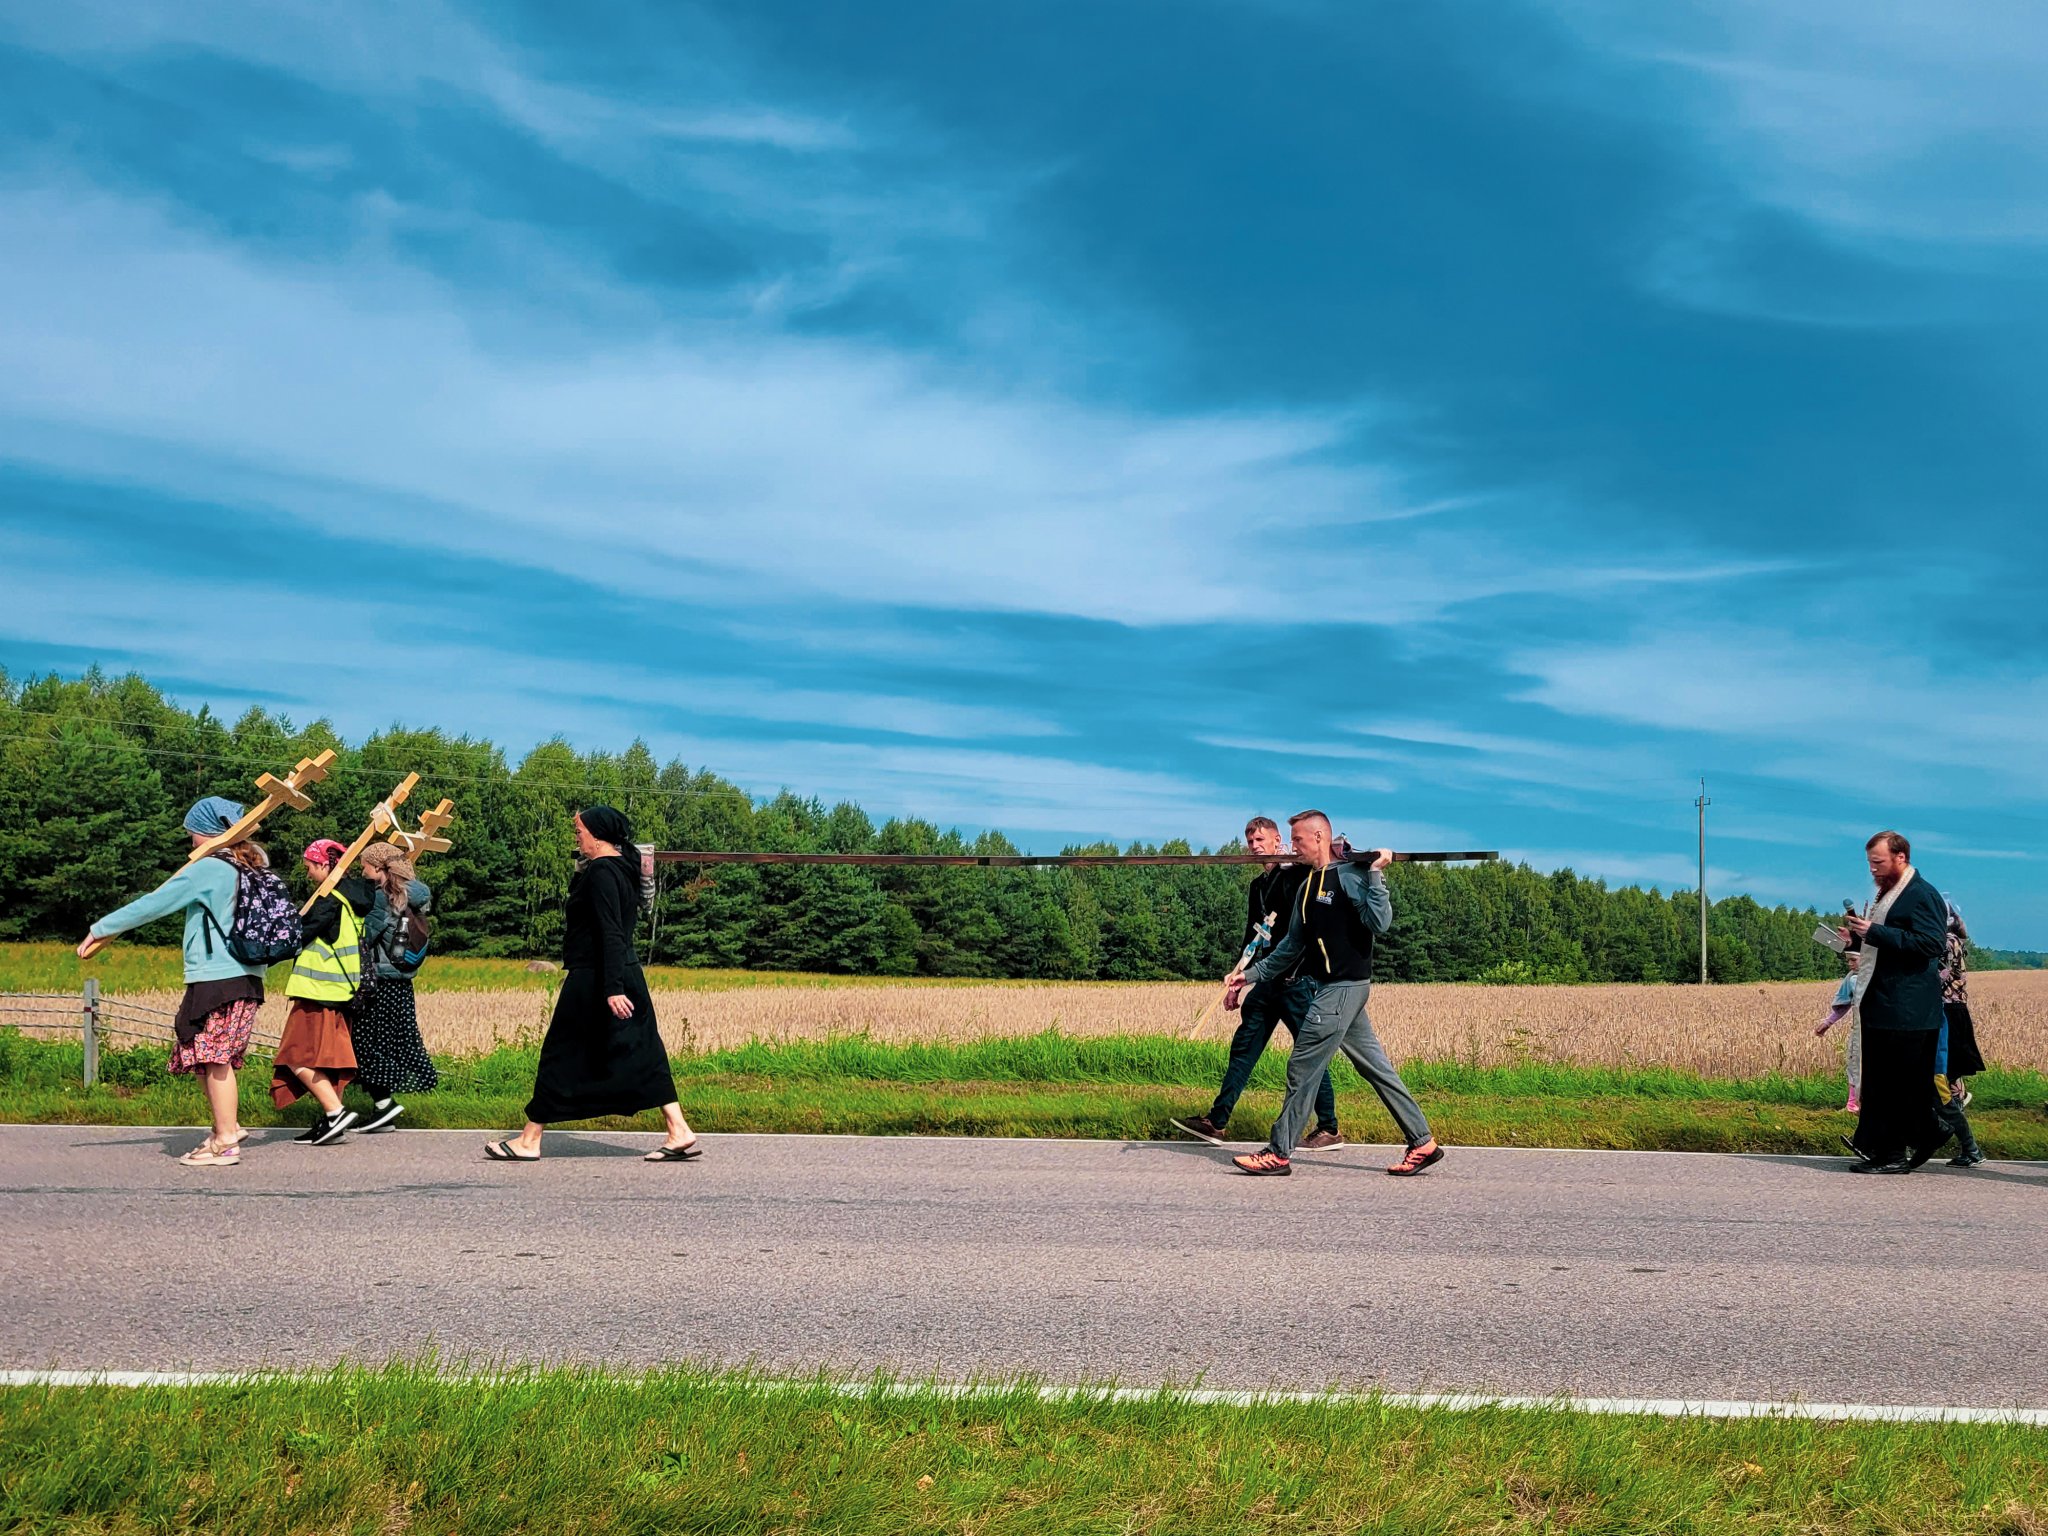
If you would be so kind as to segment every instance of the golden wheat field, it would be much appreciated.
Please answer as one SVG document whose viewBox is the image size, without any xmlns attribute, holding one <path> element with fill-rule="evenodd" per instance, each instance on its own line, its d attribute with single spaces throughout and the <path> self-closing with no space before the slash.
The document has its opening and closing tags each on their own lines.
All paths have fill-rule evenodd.
<svg viewBox="0 0 2048 1536">
<path fill-rule="evenodd" d="M 1645 985 L 1568 986 L 1386 985 L 1373 992 L 1372 1018 L 1398 1057 L 1497 1064 L 1528 1060 L 1610 1066 L 1666 1065 L 1718 1077 L 1831 1071 L 1840 1063 L 1839 1034 L 1819 1040 L 1812 1034 L 1833 989 L 1824 981 L 1697 987 Z M 1187 1033 L 1217 992 L 1212 985 L 1188 983 L 1009 983 L 939 988 L 877 985 L 655 992 L 663 1037 L 676 1051 L 702 1051 L 757 1041 L 780 1042 L 863 1032 L 888 1042 L 953 1042 L 1055 1029 L 1074 1035 Z M 1972 1011 L 1985 1057 L 1996 1066 L 2048 1070 L 2048 972 L 1985 972 L 1970 978 Z M 418 1000 L 423 1037 L 436 1055 L 468 1055 L 520 1039 L 537 1040 L 546 1023 L 548 993 L 422 993 Z M 1226 1039 L 1235 1018 L 1216 1008 L 1201 1022 L 1200 1038 Z M 274 1036 L 283 1026 L 283 999 L 272 997 L 259 1029 Z M 175 1009 L 177 993 L 152 993 L 126 999 L 155 1009 Z"/>
</svg>

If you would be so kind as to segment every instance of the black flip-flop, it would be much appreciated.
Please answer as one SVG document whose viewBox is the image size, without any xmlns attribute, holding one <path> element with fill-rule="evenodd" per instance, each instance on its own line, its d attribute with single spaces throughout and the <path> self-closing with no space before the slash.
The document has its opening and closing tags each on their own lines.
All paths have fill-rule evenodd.
<svg viewBox="0 0 2048 1536">
<path fill-rule="evenodd" d="M 702 1155 L 702 1150 L 697 1138 L 680 1147 L 663 1147 L 643 1157 L 643 1161 L 652 1162 L 679 1162 L 691 1160 Z"/>
<path fill-rule="evenodd" d="M 541 1160 L 539 1153 L 530 1156 L 513 1151 L 509 1141 L 502 1140 L 497 1142 L 487 1144 L 485 1150 L 487 1159 L 520 1163 L 533 1163 Z"/>
</svg>

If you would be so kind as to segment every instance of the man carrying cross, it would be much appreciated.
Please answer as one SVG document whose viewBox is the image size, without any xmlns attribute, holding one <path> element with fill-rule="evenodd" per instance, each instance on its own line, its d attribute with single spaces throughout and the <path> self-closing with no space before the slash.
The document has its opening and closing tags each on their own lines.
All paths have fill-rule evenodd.
<svg viewBox="0 0 2048 1536">
<path fill-rule="evenodd" d="M 1317 1084 L 1340 1049 L 1369 1081 L 1409 1143 L 1406 1155 L 1386 1171 L 1404 1177 L 1420 1173 L 1444 1157 L 1427 1121 L 1377 1037 L 1366 1014 L 1375 938 L 1391 929 L 1394 911 L 1382 872 L 1394 855 L 1379 849 L 1368 866 L 1337 860 L 1328 817 L 1311 809 L 1289 818 L 1294 850 L 1308 870 L 1296 898 L 1293 923 L 1275 951 L 1243 972 L 1246 994 L 1268 980 L 1289 975 L 1298 964 L 1316 990 L 1289 1061 L 1287 1099 L 1266 1148 L 1232 1159 L 1239 1171 L 1260 1177 L 1291 1174 L 1291 1155 L 1308 1120 Z"/>
<path fill-rule="evenodd" d="M 1241 1008 L 1241 1020 L 1231 1039 L 1228 1060 L 1221 1086 L 1208 1112 L 1174 1119 L 1171 1123 L 1188 1134 L 1222 1146 L 1225 1128 L 1238 1101 L 1277 1026 L 1285 1026 L 1291 1039 L 1296 1036 L 1315 996 L 1314 984 L 1296 971 L 1277 978 L 1253 997 L 1243 996 L 1238 987 L 1226 983 L 1225 1008 Z M 1247 850 L 1269 859 L 1248 890 L 1248 908 L 1242 947 L 1247 957 L 1256 954 L 1255 944 L 1283 942 L 1292 922 L 1306 868 L 1286 861 L 1278 828 L 1270 817 L 1254 816 L 1244 831 Z M 1314 1102 L 1316 1127 L 1301 1145 L 1313 1151 L 1344 1146 L 1336 1115 L 1333 1087 L 1327 1069 L 1320 1078 Z"/>
</svg>

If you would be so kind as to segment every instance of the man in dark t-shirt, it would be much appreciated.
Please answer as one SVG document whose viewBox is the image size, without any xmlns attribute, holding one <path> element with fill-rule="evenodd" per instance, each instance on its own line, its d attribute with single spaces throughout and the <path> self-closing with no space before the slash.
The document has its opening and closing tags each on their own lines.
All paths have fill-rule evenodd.
<svg viewBox="0 0 2048 1536">
<path fill-rule="evenodd" d="M 1229 1059 L 1219 1091 L 1208 1113 L 1173 1119 L 1172 1124 L 1192 1135 L 1221 1146 L 1225 1140 L 1224 1129 L 1276 1026 L 1285 1026 L 1294 1037 L 1314 998 L 1315 986 L 1296 972 L 1255 991 L 1243 1006 L 1241 1021 L 1231 1040 Z M 1296 913 L 1300 886 L 1307 872 L 1304 866 L 1281 861 L 1284 851 L 1276 822 L 1263 816 L 1252 818 L 1245 828 L 1247 850 L 1271 859 L 1249 889 L 1244 943 L 1248 956 L 1255 939 L 1264 932 L 1260 953 L 1280 943 Z M 1315 1099 L 1316 1129 L 1300 1143 L 1304 1150 L 1321 1150 L 1344 1146 L 1336 1116 L 1333 1086 L 1325 1069 Z M 1232 989 L 1228 1006 L 1236 1007 L 1236 990 Z"/>
</svg>

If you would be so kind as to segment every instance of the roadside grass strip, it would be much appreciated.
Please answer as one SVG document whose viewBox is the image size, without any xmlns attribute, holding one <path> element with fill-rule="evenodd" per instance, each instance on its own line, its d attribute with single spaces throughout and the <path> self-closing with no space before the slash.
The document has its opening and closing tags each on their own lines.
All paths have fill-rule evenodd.
<svg viewBox="0 0 2048 1536">
<path fill-rule="evenodd" d="M 1073 1037 L 1051 1032 L 955 1044 L 892 1044 L 860 1036 L 740 1047 L 675 1058 L 672 1063 L 685 1111 L 699 1129 L 717 1132 L 1014 1136 L 1138 1141 L 1171 1138 L 1171 1118 L 1205 1109 L 1227 1059 L 1223 1043 L 1148 1036 Z M 1454 1144 L 1565 1148 L 1836 1154 L 1845 1127 L 1839 1078 L 1771 1076 L 1747 1080 L 1708 1079 L 1667 1068 L 1603 1068 L 1543 1064 L 1479 1067 L 1453 1062 L 1416 1062 L 1403 1069 L 1443 1139 Z M 167 1077 L 162 1045 L 101 1052 L 101 1081 L 82 1086 L 82 1046 L 0 1030 L 0 1122 L 112 1125 L 198 1124 L 201 1100 L 193 1083 Z M 443 1059 L 441 1089 L 407 1097 L 407 1128 L 516 1129 L 533 1086 L 537 1048 L 505 1047 L 480 1057 Z M 2048 1121 L 2039 1112 L 2048 1084 L 2041 1073 L 1989 1071 L 1973 1079 L 1972 1125 L 1991 1157 L 2048 1159 Z M 1262 1140 L 1283 1098 L 1285 1056 L 1272 1052 L 1260 1064 L 1230 1130 L 1238 1140 Z M 1393 1126 L 1362 1079 L 1345 1063 L 1334 1068 L 1340 1119 L 1352 1140 L 1394 1140 Z M 280 1113 L 270 1103 L 266 1059 L 253 1055 L 241 1078 L 241 1118 L 252 1128 L 303 1124 L 313 1112 L 305 1103 Z M 657 1115 L 586 1121 L 596 1129 L 654 1129 Z"/>
<path fill-rule="evenodd" d="M 1061 1536 L 1066 1532 L 1695 1533 L 1801 1532 L 2029 1536 L 2048 1530 L 2048 1429 L 2007 1422 L 1825 1420 L 1782 1411 L 1760 1419 L 1581 1411 L 1554 1404 L 1049 1387 L 1029 1380 L 950 1386 L 889 1378 L 788 1380 L 675 1366 L 636 1376 L 563 1368 L 459 1375 L 432 1362 L 137 1387 L 42 1383 L 0 1387 L 0 1529 L 40 1532 L 345 1532 L 960 1531 Z"/>
</svg>

